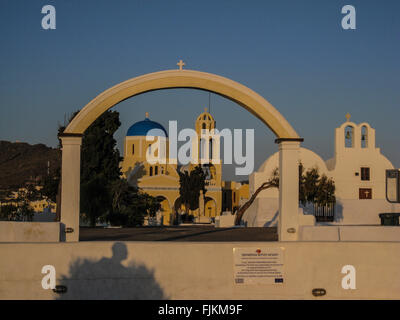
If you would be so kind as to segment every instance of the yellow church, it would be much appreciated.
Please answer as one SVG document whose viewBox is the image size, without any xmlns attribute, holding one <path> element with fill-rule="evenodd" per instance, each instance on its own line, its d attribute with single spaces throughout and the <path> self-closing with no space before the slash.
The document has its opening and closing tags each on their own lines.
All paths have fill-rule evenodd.
<svg viewBox="0 0 400 320">
<path fill-rule="evenodd" d="M 121 164 L 121 171 L 123 175 L 131 185 L 138 187 L 143 191 L 159 199 L 161 203 L 162 224 L 167 225 L 171 224 L 175 214 L 185 213 L 184 208 L 180 200 L 179 187 L 179 172 L 190 171 L 198 164 L 190 163 L 186 165 L 181 165 L 169 160 L 169 140 L 167 130 L 159 123 L 151 120 L 146 112 L 146 118 L 132 125 L 127 132 L 124 143 L 124 158 Z M 248 184 L 239 189 L 237 184 L 222 181 L 222 172 L 221 161 L 211 157 L 209 163 L 201 165 L 206 175 L 206 192 L 204 200 L 200 195 L 198 210 L 187 212 L 194 216 L 197 222 L 210 222 L 212 218 L 221 215 L 221 212 L 238 204 L 236 193 L 243 199 L 248 198 Z M 198 138 L 197 145 L 199 149 L 198 157 L 202 156 L 203 141 L 200 142 L 202 129 L 212 130 L 216 128 L 216 122 L 212 115 L 206 110 L 197 117 L 195 124 L 195 129 Z M 157 139 L 165 143 L 165 162 L 161 163 L 151 164 L 147 161 L 146 153 L 150 152 L 153 145 Z M 151 135 L 155 132 L 161 133 L 154 136 L 153 142 L 147 139 L 149 131 Z M 212 155 L 213 142 L 211 139 L 208 146 Z"/>
</svg>

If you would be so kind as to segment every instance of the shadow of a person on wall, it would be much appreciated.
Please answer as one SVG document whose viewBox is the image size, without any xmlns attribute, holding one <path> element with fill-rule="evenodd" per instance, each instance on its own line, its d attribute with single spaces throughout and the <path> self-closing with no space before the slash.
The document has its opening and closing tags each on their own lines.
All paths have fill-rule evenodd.
<svg viewBox="0 0 400 320">
<path fill-rule="evenodd" d="M 126 299 L 145 300 L 152 299 L 156 300 L 167 299 L 162 289 L 155 279 L 153 270 L 149 270 L 145 265 L 130 262 L 127 268 L 121 262 L 127 259 L 128 255 L 128 250 L 124 243 L 116 242 L 112 248 L 112 257 L 108 258 L 104 257 L 97 261 L 86 259 L 77 259 L 71 263 L 69 271 L 69 276 L 63 276 L 57 284 L 67 287 L 67 292 L 58 295 L 56 299 L 60 300 L 69 299 L 104 299 L 108 300 L 121 299 L 128 300 Z"/>
</svg>

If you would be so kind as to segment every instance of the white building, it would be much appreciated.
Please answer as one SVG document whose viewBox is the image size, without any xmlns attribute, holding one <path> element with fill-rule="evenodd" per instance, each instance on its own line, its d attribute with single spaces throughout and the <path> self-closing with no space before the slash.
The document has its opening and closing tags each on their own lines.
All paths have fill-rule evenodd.
<svg viewBox="0 0 400 320">
<path fill-rule="evenodd" d="M 392 164 L 380 151 L 375 145 L 375 130 L 367 123 L 356 124 L 350 121 L 350 116 L 346 115 L 347 121 L 335 130 L 335 152 L 333 158 L 325 161 L 318 155 L 309 149 L 301 148 L 299 158 L 306 170 L 314 167 L 318 168 L 319 172 L 334 180 L 336 189 L 335 221 L 331 224 L 368 224 L 372 225 L 380 224 L 379 213 L 388 212 L 400 212 L 400 206 L 389 203 L 386 199 L 386 189 L 385 180 L 386 170 L 394 168 Z M 273 226 L 277 224 L 279 190 L 275 188 L 262 191 L 252 205 L 245 214 L 244 219 L 248 226 Z M 279 167 L 279 154 L 275 153 L 264 162 L 258 171 L 249 176 L 251 195 L 264 182 L 271 177 L 275 169 Z M 312 214 L 312 208 L 308 207 L 303 209 L 305 213 Z"/>
</svg>

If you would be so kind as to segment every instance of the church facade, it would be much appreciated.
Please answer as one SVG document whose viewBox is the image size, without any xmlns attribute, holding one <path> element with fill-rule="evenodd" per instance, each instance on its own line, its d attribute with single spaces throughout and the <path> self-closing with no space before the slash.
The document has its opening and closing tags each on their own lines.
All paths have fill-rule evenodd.
<svg viewBox="0 0 400 320">
<path fill-rule="evenodd" d="M 317 153 L 305 148 L 301 148 L 299 158 L 305 170 L 312 168 L 317 168 L 320 174 L 324 174 L 335 182 L 335 191 L 336 199 L 334 224 L 380 224 L 378 213 L 391 212 L 400 208 L 392 208 L 399 206 L 388 203 L 386 199 L 386 169 L 394 169 L 393 164 L 382 154 L 380 149 L 375 146 L 375 130 L 366 122 L 358 124 L 350 121 L 350 115 L 346 115 L 347 121 L 335 129 L 335 146 L 334 157 L 325 162 Z M 262 191 L 249 209 L 244 218 L 249 226 L 264 226 L 277 225 L 277 215 L 279 191 L 275 188 Z M 274 170 L 279 167 L 279 154 L 275 153 L 264 162 L 258 171 L 249 176 L 250 195 L 264 182 L 272 176 Z M 302 208 L 307 215 L 309 208 Z"/>
<path fill-rule="evenodd" d="M 179 172 L 190 171 L 198 164 L 191 163 L 184 165 L 180 165 L 170 160 L 169 139 L 168 134 L 164 127 L 159 123 L 149 119 L 147 112 L 145 120 L 137 122 L 130 127 L 127 132 L 124 143 L 124 159 L 121 165 L 121 171 L 123 175 L 131 185 L 136 186 L 145 192 L 159 199 L 161 204 L 161 215 L 162 224 L 167 225 L 172 224 L 174 215 L 184 213 L 184 208 L 180 200 L 179 187 Z M 222 172 L 221 161 L 214 161 L 215 159 L 211 156 L 210 163 L 202 165 L 203 169 L 206 174 L 206 192 L 204 200 L 202 195 L 200 196 L 198 209 L 193 211 L 187 212 L 195 217 L 196 221 L 205 222 L 209 222 L 213 218 L 220 215 L 223 209 L 223 194 L 234 194 L 236 190 L 232 190 L 228 187 L 232 185 L 222 181 Z M 195 122 L 195 129 L 198 138 L 197 145 L 199 149 L 198 156 L 200 158 L 204 152 L 204 146 L 210 147 L 210 154 L 213 154 L 213 141 L 211 140 L 208 145 L 201 141 L 201 130 L 206 129 L 211 130 L 216 128 L 216 122 L 212 115 L 206 110 L 198 116 Z M 150 164 L 146 157 L 156 140 L 165 145 L 165 163 L 160 163 Z M 225 207 L 232 207 L 232 203 L 230 206 L 225 203 Z M 154 135 L 149 139 L 149 134 Z"/>
</svg>

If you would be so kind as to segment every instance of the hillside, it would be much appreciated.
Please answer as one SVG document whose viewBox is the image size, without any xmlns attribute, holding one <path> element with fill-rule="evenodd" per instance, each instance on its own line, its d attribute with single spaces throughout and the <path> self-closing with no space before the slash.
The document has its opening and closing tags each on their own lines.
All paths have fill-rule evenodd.
<svg viewBox="0 0 400 320">
<path fill-rule="evenodd" d="M 0 189 L 8 189 L 23 186 L 26 182 L 33 181 L 37 182 L 47 175 L 48 160 L 50 163 L 50 173 L 54 173 L 61 165 L 61 154 L 60 150 L 48 147 L 42 144 L 31 145 L 27 143 L 0 141 Z"/>
</svg>

